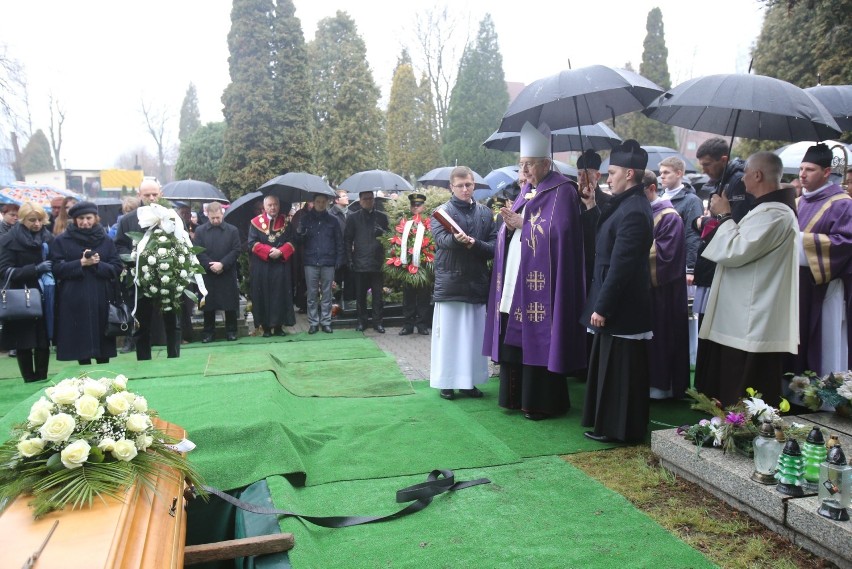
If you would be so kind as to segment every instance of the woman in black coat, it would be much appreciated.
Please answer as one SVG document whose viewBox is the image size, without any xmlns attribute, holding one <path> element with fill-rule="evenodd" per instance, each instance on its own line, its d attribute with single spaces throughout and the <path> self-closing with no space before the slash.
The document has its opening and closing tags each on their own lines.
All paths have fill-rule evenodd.
<svg viewBox="0 0 852 569">
<path fill-rule="evenodd" d="M 70 221 L 65 232 L 56 237 L 50 248 L 50 257 L 57 282 L 55 343 L 57 348 L 57 359 L 61 361 L 76 360 L 81 364 L 89 364 L 94 357 L 99 365 L 116 356 L 115 338 L 105 336 L 109 299 L 117 293 L 117 279 L 123 269 L 123 265 L 114 245 L 99 222 L 96 204 L 89 202 L 80 202 L 71 208 L 69 215 Z"/>
<path fill-rule="evenodd" d="M 52 234 L 44 227 L 49 217 L 42 209 L 30 203 L 24 203 L 19 210 L 19 222 L 0 239 L 0 275 L 5 283 L 8 277 L 9 288 L 22 288 L 39 289 L 39 276 L 51 271 L 51 263 L 45 259 L 44 246 L 52 241 Z M 50 345 L 45 318 L 28 320 L 5 321 L 0 342 L 5 350 L 17 350 L 17 359 L 21 375 L 26 383 L 47 379 Z M 42 307 L 51 311 L 52 307 Z"/>
</svg>

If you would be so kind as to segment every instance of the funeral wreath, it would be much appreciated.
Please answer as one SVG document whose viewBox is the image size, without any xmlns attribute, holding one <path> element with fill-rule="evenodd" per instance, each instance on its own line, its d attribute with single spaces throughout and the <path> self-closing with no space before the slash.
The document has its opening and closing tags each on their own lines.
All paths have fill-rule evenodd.
<svg viewBox="0 0 852 569">
<path fill-rule="evenodd" d="M 128 379 L 120 374 L 114 377 L 91 378 L 86 376 L 65 379 L 53 386 L 46 388 L 43 395 L 32 406 L 26 421 L 13 427 L 10 439 L 0 446 L 0 503 L 12 500 L 22 494 L 32 495 L 31 505 L 37 518 L 70 505 L 74 509 L 87 505 L 91 506 L 96 497 L 110 496 L 121 499 L 126 490 L 136 482 L 153 490 L 158 476 L 186 479 L 197 488 L 202 488 L 201 479 L 175 445 L 178 441 L 155 428 L 152 419 L 158 415 L 149 408 L 145 397 L 127 390 Z"/>
<path fill-rule="evenodd" d="M 818 410 L 824 405 L 832 406 L 837 410 L 848 413 L 849 409 L 852 404 L 852 371 L 847 370 L 830 373 L 821 377 L 811 371 L 806 371 L 801 375 L 793 375 L 790 384 L 790 389 L 801 397 L 804 404 L 811 410 Z"/>
</svg>

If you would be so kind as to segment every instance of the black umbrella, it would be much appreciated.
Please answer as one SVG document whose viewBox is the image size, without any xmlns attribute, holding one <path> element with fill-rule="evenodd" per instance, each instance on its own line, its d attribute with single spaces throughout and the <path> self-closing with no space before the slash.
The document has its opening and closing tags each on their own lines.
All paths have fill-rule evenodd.
<svg viewBox="0 0 852 569">
<path fill-rule="evenodd" d="M 546 124 L 551 130 L 590 125 L 630 112 L 643 109 L 664 91 L 645 77 L 631 71 L 599 65 L 592 66 L 566 70 L 536 81 L 525 87 L 509 106 L 498 130 L 502 132 L 519 132 L 525 123 L 529 122 L 536 127 Z"/>
<path fill-rule="evenodd" d="M 804 89 L 806 92 L 820 101 L 826 108 L 843 131 L 852 131 L 852 85 L 820 85 Z"/>
<path fill-rule="evenodd" d="M 365 191 L 378 191 L 380 190 L 400 192 L 413 190 L 411 184 L 406 180 L 397 174 L 383 170 L 370 170 L 356 173 L 340 183 L 339 187 L 349 192 L 359 193 Z"/>
<path fill-rule="evenodd" d="M 243 243 L 247 242 L 248 233 L 248 229 L 251 219 L 260 213 L 263 209 L 262 202 L 264 196 L 261 192 L 257 191 L 243 195 L 231 203 L 226 210 L 224 216 L 224 221 L 238 228 Z"/>
<path fill-rule="evenodd" d="M 178 200 L 183 201 L 201 201 L 208 202 L 215 201 L 226 204 L 230 203 L 223 193 L 217 188 L 209 183 L 197 180 L 180 180 L 166 184 L 162 189 L 162 196 L 172 201 Z"/>
<path fill-rule="evenodd" d="M 425 186 L 434 186 L 449 189 L 450 185 L 450 175 L 454 166 L 436 168 L 430 171 L 418 178 L 418 182 Z M 489 185 L 478 173 L 473 172 L 475 185 L 475 189 L 481 189 L 490 188 Z"/>
<path fill-rule="evenodd" d="M 840 132 L 836 122 L 822 104 L 796 86 L 781 80 L 765 76 L 746 74 L 720 74 L 691 79 L 663 94 L 644 111 L 646 115 L 665 124 L 732 137 L 737 136 L 760 140 L 822 140 L 835 137 Z"/>
<path fill-rule="evenodd" d="M 582 130 L 578 127 L 573 127 L 551 131 L 551 147 L 553 152 L 578 151 L 582 149 L 609 150 L 619 145 L 622 141 L 621 137 L 604 123 L 598 123 L 593 125 L 583 126 Z M 487 148 L 504 151 L 520 152 L 520 132 L 504 132 L 496 131 L 482 144 Z"/>
<path fill-rule="evenodd" d="M 264 195 L 273 195 L 286 202 L 293 203 L 312 200 L 316 194 L 326 195 L 332 200 L 336 198 L 334 190 L 319 176 L 302 172 L 291 172 L 272 179 L 263 184 L 258 190 Z"/>
<path fill-rule="evenodd" d="M 663 160 L 670 157 L 676 157 L 683 161 L 685 165 L 684 173 L 697 173 L 698 171 L 693 162 L 676 150 L 671 148 L 659 146 L 641 146 L 648 154 L 648 160 L 646 168 L 659 175 L 659 163 Z M 600 169 L 605 174 L 609 164 L 609 158 L 605 158 L 602 163 Z"/>
</svg>

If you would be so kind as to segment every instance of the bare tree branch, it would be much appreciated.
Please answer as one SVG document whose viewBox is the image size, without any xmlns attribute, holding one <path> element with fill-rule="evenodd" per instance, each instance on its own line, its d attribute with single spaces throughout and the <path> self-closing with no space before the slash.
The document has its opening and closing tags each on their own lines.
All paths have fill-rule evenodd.
<svg viewBox="0 0 852 569">
<path fill-rule="evenodd" d="M 167 174 L 166 161 L 166 151 L 165 138 L 166 126 L 169 119 L 168 114 L 164 108 L 154 109 L 152 105 L 146 105 L 144 98 L 141 101 L 141 110 L 149 133 L 152 137 L 157 147 L 158 169 L 158 178 L 162 183 L 165 179 Z"/>
<path fill-rule="evenodd" d="M 55 165 L 57 170 L 63 169 L 61 158 L 61 149 L 63 141 L 63 128 L 66 112 L 58 100 L 55 100 L 51 91 L 49 95 L 49 104 L 50 118 L 49 131 L 51 146 L 54 155 Z"/>
</svg>

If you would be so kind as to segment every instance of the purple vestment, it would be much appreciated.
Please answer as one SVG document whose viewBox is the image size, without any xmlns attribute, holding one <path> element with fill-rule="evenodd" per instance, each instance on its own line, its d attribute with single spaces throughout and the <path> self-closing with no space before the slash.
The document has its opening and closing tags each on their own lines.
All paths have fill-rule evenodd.
<svg viewBox="0 0 852 569">
<path fill-rule="evenodd" d="M 686 254 L 684 224 L 669 200 L 661 200 L 651 205 L 654 224 L 654 241 L 650 252 L 651 296 L 653 315 L 653 338 L 649 345 L 650 386 L 665 392 L 671 391 L 672 398 L 681 398 L 689 386 L 690 374 L 688 336 L 688 306 L 685 276 Z"/>
<path fill-rule="evenodd" d="M 799 225 L 802 235 L 802 245 L 809 265 L 800 267 L 799 291 L 800 295 L 800 346 L 797 371 L 811 370 L 821 375 L 837 370 L 822 370 L 822 339 L 821 328 L 822 308 L 828 286 L 832 280 L 843 279 L 847 309 L 847 334 L 850 321 L 852 302 L 852 200 L 839 185 L 834 184 L 813 195 L 802 195 L 797 204 Z M 848 334 L 851 342 L 852 334 Z"/>
<path fill-rule="evenodd" d="M 521 241 L 520 266 L 505 335 L 505 344 L 522 348 L 524 365 L 545 367 L 548 371 L 562 375 L 586 366 L 585 329 L 579 323 L 585 299 L 584 252 L 577 185 L 557 172 L 552 172 L 539 183 L 534 195 L 528 198 L 532 186 L 527 184 L 513 205 L 513 212 L 524 208 Z M 511 235 L 504 224 L 498 232 L 490 290 L 483 353 L 499 363 L 500 323 L 499 310 L 508 244 Z"/>
</svg>

